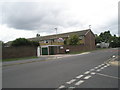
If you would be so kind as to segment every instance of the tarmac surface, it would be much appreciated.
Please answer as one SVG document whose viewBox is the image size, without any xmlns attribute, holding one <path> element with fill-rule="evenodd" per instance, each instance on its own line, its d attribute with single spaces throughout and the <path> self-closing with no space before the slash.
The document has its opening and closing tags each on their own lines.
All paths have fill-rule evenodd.
<svg viewBox="0 0 120 90">
<path fill-rule="evenodd" d="M 37 59 L 17 61 L 15 61 L 3 63 L 3 75 L 2 73 L 3 79 L 3 88 L 54 88 L 57 90 L 66 89 L 83 88 L 118 88 L 119 75 L 118 70 L 119 65 L 110 63 L 110 61 L 118 61 L 118 49 L 107 49 L 103 50 L 99 50 L 91 52 L 81 53 L 83 54 L 67 55 L 47 56 L 43 56 Z"/>
</svg>

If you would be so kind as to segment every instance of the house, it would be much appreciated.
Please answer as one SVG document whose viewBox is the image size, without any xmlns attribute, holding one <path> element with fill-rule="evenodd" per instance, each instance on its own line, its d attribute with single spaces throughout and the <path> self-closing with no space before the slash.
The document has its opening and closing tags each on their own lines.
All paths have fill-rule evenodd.
<svg viewBox="0 0 120 90">
<path fill-rule="evenodd" d="M 54 35 L 42 36 L 31 38 L 29 38 L 29 40 L 34 41 L 39 41 L 41 47 L 46 47 L 44 46 L 48 47 L 49 45 L 49 47 L 54 46 L 56 47 L 58 44 L 59 48 L 60 49 L 60 47 L 61 49 L 60 44 L 63 48 L 64 44 L 64 40 L 70 37 L 70 35 L 74 35 L 75 34 L 79 36 L 80 43 L 79 48 L 81 46 L 85 48 L 83 49 L 90 50 L 95 49 L 95 36 L 93 32 L 92 33 L 91 29 L 86 29 L 88 30 L 84 30 L 71 32 L 59 34 L 55 35 L 57 34 Z M 66 45 L 65 47 L 67 48 Z M 59 51 L 60 51 L 62 50 L 58 50 Z M 74 51 L 73 49 L 72 51 Z M 59 53 L 61 52 L 57 52 Z M 69 47 L 70 49 L 70 46 Z"/>
</svg>

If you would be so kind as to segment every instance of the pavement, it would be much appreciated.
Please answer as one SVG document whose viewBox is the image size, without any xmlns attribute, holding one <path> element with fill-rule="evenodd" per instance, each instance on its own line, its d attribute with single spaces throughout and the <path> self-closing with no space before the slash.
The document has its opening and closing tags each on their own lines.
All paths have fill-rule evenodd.
<svg viewBox="0 0 120 90">
<path fill-rule="evenodd" d="M 80 55 L 87 54 L 91 52 L 83 52 L 85 53 L 77 54 L 65 54 L 51 55 L 43 55 L 37 58 L 32 59 L 28 59 L 22 60 L 24 59 L 20 60 L 12 61 L 8 61 L 2 62 L 2 66 L 8 66 L 22 64 L 30 63 L 37 62 L 44 61 L 52 59 L 56 59 L 68 57 Z"/>
<path fill-rule="evenodd" d="M 3 66 L 3 74 L 2 72 L 3 80 L 3 88 L 54 88 L 53 90 L 71 89 L 78 88 L 118 88 L 118 79 L 119 81 L 118 68 L 119 66 L 109 62 L 118 61 L 118 57 L 117 59 L 118 53 L 118 49 L 114 49 L 100 50 L 82 54 L 65 56 L 62 55 L 46 57 L 47 59 L 45 57 L 41 57 L 45 59 L 45 61 L 42 61 L 42 63 L 39 59 L 38 62 L 34 62 L 21 64 L 8 66 Z"/>
</svg>

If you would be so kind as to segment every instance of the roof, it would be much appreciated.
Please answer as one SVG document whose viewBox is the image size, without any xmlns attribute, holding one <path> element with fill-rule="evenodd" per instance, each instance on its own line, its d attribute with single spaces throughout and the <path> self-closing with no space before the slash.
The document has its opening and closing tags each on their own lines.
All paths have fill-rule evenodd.
<svg viewBox="0 0 120 90">
<path fill-rule="evenodd" d="M 31 38 L 29 38 L 29 40 L 34 41 L 45 40 L 59 38 L 64 37 L 68 37 L 69 35 L 76 34 L 80 36 L 85 36 L 90 30 L 91 29 L 86 29 L 88 30 L 77 31 L 65 33 L 59 34 L 56 35 L 56 34 L 53 35 L 43 36 Z"/>
</svg>

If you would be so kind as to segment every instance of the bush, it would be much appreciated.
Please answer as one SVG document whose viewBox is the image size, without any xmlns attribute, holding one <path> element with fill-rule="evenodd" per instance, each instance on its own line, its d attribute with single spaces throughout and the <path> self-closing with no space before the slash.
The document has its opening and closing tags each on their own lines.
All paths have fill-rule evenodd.
<svg viewBox="0 0 120 90">
<path fill-rule="evenodd" d="M 39 46 L 39 43 L 34 41 L 30 41 L 24 38 L 19 38 L 15 40 L 14 40 L 11 45 L 12 46 Z"/>
</svg>

